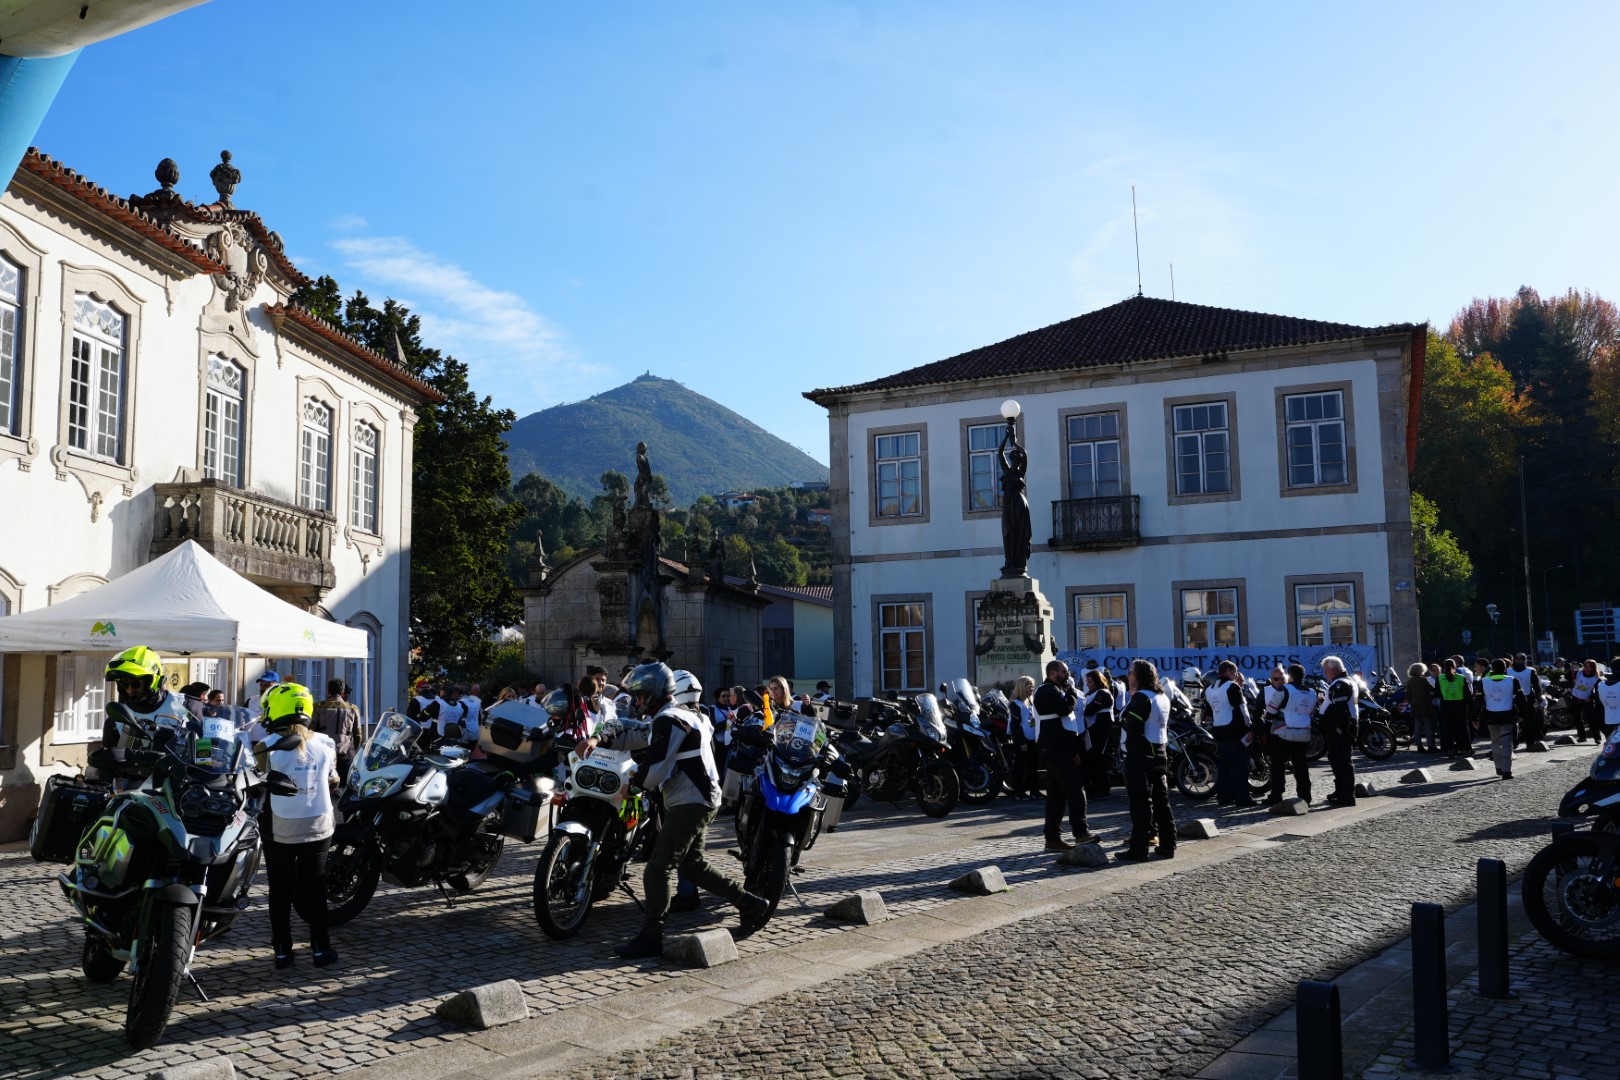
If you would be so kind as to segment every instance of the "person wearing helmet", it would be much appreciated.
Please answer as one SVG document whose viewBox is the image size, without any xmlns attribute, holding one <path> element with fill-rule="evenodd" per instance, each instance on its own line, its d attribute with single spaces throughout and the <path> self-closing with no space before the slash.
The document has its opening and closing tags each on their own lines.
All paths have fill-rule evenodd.
<svg viewBox="0 0 1620 1080">
<path fill-rule="evenodd" d="M 309 927 L 313 964 L 323 968 L 338 960 L 329 939 L 326 921 L 326 858 L 335 826 L 333 792 L 338 780 L 336 747 L 331 738 L 310 728 L 316 706 L 310 690 L 297 683 L 279 683 L 265 694 L 263 720 L 268 735 L 258 750 L 260 768 L 283 773 L 297 785 L 297 795 L 270 795 L 262 826 L 268 884 L 268 900 L 275 968 L 284 969 L 294 964 L 290 914 L 295 906 Z"/>
<path fill-rule="evenodd" d="M 637 666 L 624 681 L 624 689 L 632 696 L 641 716 L 652 720 L 650 762 L 640 783 L 648 790 L 661 792 L 664 810 L 663 824 L 647 863 L 644 881 L 644 917 L 640 932 L 617 950 L 619 956 L 633 959 L 660 955 L 664 923 L 671 903 L 670 880 L 677 868 L 696 884 L 729 900 L 740 909 L 744 934 L 758 929 L 769 918 L 770 904 L 764 899 L 748 892 L 741 883 L 721 872 L 705 860 L 706 832 L 720 803 L 720 785 L 712 747 L 712 728 L 706 716 L 675 700 L 676 695 L 701 694 L 701 687 L 689 673 L 679 683 L 675 673 L 660 661 Z"/>
<path fill-rule="evenodd" d="M 125 650 L 111 659 L 105 671 L 105 679 L 114 684 L 119 700 L 139 718 L 162 727 L 201 733 L 201 724 L 190 715 L 180 698 L 163 688 L 162 660 L 159 654 L 146 646 L 137 646 Z M 102 741 L 104 746 L 116 748 L 129 746 L 136 732 L 122 730 L 116 720 L 109 716 L 104 724 Z"/>
</svg>

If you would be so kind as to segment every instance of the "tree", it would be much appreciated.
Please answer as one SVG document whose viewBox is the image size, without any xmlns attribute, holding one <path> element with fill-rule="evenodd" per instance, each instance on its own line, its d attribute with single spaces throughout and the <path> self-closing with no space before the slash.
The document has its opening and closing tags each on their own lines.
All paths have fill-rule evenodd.
<svg viewBox="0 0 1620 1080">
<path fill-rule="evenodd" d="M 1472 561 L 1452 533 L 1439 527 L 1439 511 L 1433 502 L 1414 490 L 1410 498 L 1420 617 L 1425 639 L 1431 646 L 1438 645 L 1442 651 L 1450 651 L 1462 631 L 1469 626 L 1471 608 L 1476 594 Z"/>
<path fill-rule="evenodd" d="M 339 289 L 334 279 L 325 276 L 292 298 L 376 352 L 396 360 L 442 395 L 444 400 L 419 406 L 413 440 L 410 646 L 413 673 L 445 671 L 464 678 L 487 667 L 496 649 L 491 640 L 496 630 L 519 621 L 522 611 L 505 566 L 513 527 L 523 510 L 507 496 L 511 479 L 502 438 L 515 418 L 513 412 L 493 408 L 489 397 L 479 397 L 469 385 L 467 365 L 422 343 L 419 317 L 390 298 L 378 309 L 358 291 L 338 308 Z"/>
<path fill-rule="evenodd" d="M 795 547 L 780 535 L 767 544 L 753 549 L 760 582 L 781 586 L 802 586 L 808 583 L 808 570 Z"/>
</svg>

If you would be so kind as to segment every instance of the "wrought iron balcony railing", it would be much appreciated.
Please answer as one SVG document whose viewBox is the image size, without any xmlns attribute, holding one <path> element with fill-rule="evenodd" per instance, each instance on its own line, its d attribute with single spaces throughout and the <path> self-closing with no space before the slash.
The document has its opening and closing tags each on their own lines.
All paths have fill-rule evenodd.
<svg viewBox="0 0 1620 1080">
<path fill-rule="evenodd" d="M 1139 541 L 1139 495 L 1117 496 L 1053 501 L 1053 526 L 1050 545 L 1055 548 L 1092 549 L 1114 548 L 1134 546 Z"/>
</svg>

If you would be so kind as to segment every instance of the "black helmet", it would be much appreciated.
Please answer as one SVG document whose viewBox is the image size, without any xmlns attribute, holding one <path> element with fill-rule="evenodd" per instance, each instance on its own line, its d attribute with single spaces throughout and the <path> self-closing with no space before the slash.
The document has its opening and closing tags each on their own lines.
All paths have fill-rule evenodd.
<svg viewBox="0 0 1620 1080">
<path fill-rule="evenodd" d="M 553 719 L 563 719 L 569 716 L 574 704 L 572 697 L 567 687 L 560 687 L 547 693 L 541 700 L 540 705 Z"/>
<path fill-rule="evenodd" d="M 635 699 L 657 701 L 671 696 L 677 687 L 674 672 L 662 662 L 652 662 L 637 666 L 621 682 L 621 688 Z"/>
</svg>

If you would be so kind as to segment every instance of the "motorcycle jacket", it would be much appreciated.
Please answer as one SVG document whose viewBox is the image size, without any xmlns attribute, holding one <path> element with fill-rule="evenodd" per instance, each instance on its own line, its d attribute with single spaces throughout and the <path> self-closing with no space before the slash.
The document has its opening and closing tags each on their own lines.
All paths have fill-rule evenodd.
<svg viewBox="0 0 1620 1080">
<path fill-rule="evenodd" d="M 1330 728 L 1353 736 L 1359 715 L 1359 685 L 1347 676 L 1341 676 L 1333 681 L 1327 688 L 1326 698 L 1322 705 L 1322 714 L 1324 721 Z"/>
<path fill-rule="evenodd" d="M 1073 715 L 1079 698 L 1072 684 L 1061 685 L 1046 681 L 1037 688 L 1033 700 L 1033 709 L 1038 725 L 1037 745 L 1042 749 L 1055 749 L 1065 742 L 1065 733 L 1072 735 L 1078 734 L 1078 723 Z"/>
<path fill-rule="evenodd" d="M 1203 695 L 1212 715 L 1214 736 L 1219 741 L 1234 741 L 1242 738 L 1248 731 L 1245 721 L 1245 700 L 1239 685 L 1233 681 L 1223 681 L 1206 690 Z"/>
<path fill-rule="evenodd" d="M 713 730 L 708 717 L 694 710 L 668 703 L 653 719 L 649 763 L 641 784 L 645 789 L 661 791 L 665 807 L 695 804 L 718 808 L 721 796 L 720 782 L 712 746 Z"/>
</svg>

